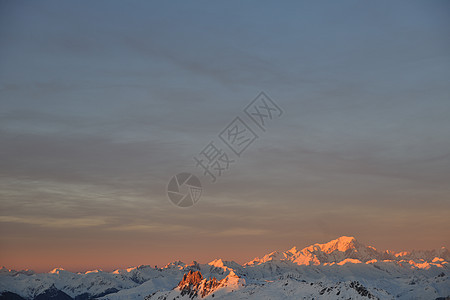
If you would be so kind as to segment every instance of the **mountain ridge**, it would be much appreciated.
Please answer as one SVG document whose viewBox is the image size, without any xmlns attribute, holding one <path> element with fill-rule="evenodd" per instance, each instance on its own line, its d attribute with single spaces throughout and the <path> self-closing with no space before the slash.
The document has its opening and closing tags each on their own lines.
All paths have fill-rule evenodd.
<svg viewBox="0 0 450 300">
<path fill-rule="evenodd" d="M 326 294 L 329 299 L 412 299 L 417 294 L 426 299 L 433 299 L 450 296 L 450 280 L 449 251 L 444 247 L 435 250 L 403 251 L 378 251 L 375 247 L 363 245 L 355 237 L 343 236 L 326 243 L 317 243 L 300 249 L 294 247 L 282 252 L 274 251 L 243 264 L 218 258 L 204 264 L 194 261 L 188 264 L 178 261 L 174 261 L 161 268 L 144 265 L 109 272 L 98 270 L 74 273 L 58 267 L 47 273 L 35 273 L 29 270 L 20 271 L 10 270 L 3 267 L 0 271 L 0 300 L 7 299 L 45 300 L 57 295 L 69 299 L 81 300 L 94 299 L 112 300 L 129 299 L 198 299 L 215 297 L 215 299 L 252 299 L 269 298 L 273 299 L 324 298 Z"/>
<path fill-rule="evenodd" d="M 437 258 L 449 262 L 450 260 L 450 253 L 447 248 L 442 247 L 438 250 L 423 250 L 403 251 L 397 252 L 388 250 L 382 251 L 378 251 L 374 246 L 367 246 L 359 242 L 355 237 L 349 236 L 342 236 L 338 238 L 323 244 L 317 243 L 306 247 L 300 250 L 295 246 L 290 249 L 283 252 L 275 251 L 265 255 L 261 258 L 257 257 L 242 265 L 247 266 L 256 265 L 272 261 L 290 261 L 298 265 L 319 265 L 324 264 L 339 263 L 349 259 L 356 260 L 365 263 L 375 260 L 379 261 L 390 260 L 394 261 L 413 260 L 413 261 L 422 260 L 425 262 L 430 263 Z"/>
</svg>

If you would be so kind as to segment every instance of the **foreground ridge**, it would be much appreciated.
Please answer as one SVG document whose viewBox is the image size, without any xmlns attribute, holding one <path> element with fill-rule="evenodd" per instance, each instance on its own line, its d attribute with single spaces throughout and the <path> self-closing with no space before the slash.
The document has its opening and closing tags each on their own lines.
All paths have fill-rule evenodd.
<svg viewBox="0 0 450 300">
<path fill-rule="evenodd" d="M 216 259 L 206 264 L 195 262 L 187 264 L 177 260 L 161 268 L 152 267 L 147 265 L 107 272 L 96 270 L 80 273 L 73 273 L 59 267 L 48 273 L 35 273 L 29 270 L 19 271 L 10 270 L 3 267 L 0 271 L 0 299 L 18 299 L 35 300 L 58 299 L 145 299 L 149 300 L 188 299 L 305 299 L 444 299 L 450 295 L 449 264 L 450 258 L 449 251 L 445 248 L 434 250 L 404 252 L 380 251 L 373 247 L 364 245 L 351 236 L 343 236 L 323 244 L 316 243 L 300 250 L 295 247 L 283 252 L 272 252 L 262 257 L 258 257 L 242 265 L 235 262 Z"/>
</svg>

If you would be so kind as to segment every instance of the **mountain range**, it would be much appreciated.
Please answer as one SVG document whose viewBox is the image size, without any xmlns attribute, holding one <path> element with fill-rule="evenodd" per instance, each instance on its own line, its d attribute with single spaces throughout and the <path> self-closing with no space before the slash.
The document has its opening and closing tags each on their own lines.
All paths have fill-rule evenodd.
<svg viewBox="0 0 450 300">
<path fill-rule="evenodd" d="M 444 247 L 436 250 L 402 252 L 386 251 L 379 251 L 373 247 L 359 243 L 354 237 L 343 236 L 323 244 L 315 244 L 299 250 L 295 247 L 283 252 L 272 252 L 262 257 L 257 257 L 242 265 L 235 262 L 217 259 L 205 264 L 194 262 L 187 264 L 180 261 L 174 261 L 161 268 L 156 268 L 146 265 L 107 272 L 96 270 L 83 273 L 73 273 L 60 268 L 55 269 L 48 273 L 36 273 L 29 270 L 15 271 L 4 268 L 0 269 L 0 299 L 54 300 L 124 299 L 168 300 L 173 299 L 342 299 L 450 299 L 450 285 L 449 274 L 450 251 Z"/>
</svg>

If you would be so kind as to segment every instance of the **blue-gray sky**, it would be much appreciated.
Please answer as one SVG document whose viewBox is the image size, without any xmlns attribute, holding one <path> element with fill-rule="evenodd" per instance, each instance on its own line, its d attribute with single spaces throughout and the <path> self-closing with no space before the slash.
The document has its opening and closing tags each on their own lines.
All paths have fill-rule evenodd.
<svg viewBox="0 0 450 300">
<path fill-rule="evenodd" d="M 1 244 L 0 263 L 8 267 L 47 270 L 58 265 L 75 270 L 97 267 L 107 269 L 139 264 L 163 264 L 175 259 L 207 261 L 219 257 L 243 262 L 268 251 L 281 250 L 349 235 L 380 248 L 407 249 L 449 246 L 450 172 L 450 4 L 446 1 L 342 1 L 298 2 L 216 1 L 176 2 L 112 1 L 40 2 L 2 1 L 0 7 L 0 200 Z M 214 185 L 194 165 L 193 157 L 229 123 L 260 91 L 266 91 L 285 111 Z M 167 200 L 165 188 L 168 180 L 180 171 L 197 172 L 205 188 L 201 201 L 190 209 L 178 209 Z"/>
</svg>

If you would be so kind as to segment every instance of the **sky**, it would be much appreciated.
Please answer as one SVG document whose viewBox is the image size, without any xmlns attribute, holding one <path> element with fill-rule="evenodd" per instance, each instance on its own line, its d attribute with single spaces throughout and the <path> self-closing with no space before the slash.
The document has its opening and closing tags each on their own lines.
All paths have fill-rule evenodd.
<svg viewBox="0 0 450 300">
<path fill-rule="evenodd" d="M 0 12 L 0 265 L 15 269 L 29 268 L 43 273 L 59 266 L 74 271 L 97 269 L 110 270 L 143 264 L 162 266 L 174 260 L 206 262 L 219 258 L 243 263 L 268 252 L 306 246 L 348 235 L 376 248 L 397 250 L 430 249 L 450 246 L 450 5 L 449 1 L 321 1 L 317 2 L 233 1 L 131 1 L 126 3 L 118 1 L 1 1 Z M 185 171 L 198 176 L 203 188 L 200 200 L 190 208 L 179 208 L 168 200 L 167 185 L 172 176 Z M 259 136 L 238 158 L 219 140 L 219 135 L 237 115 Z M 212 140 L 235 161 L 214 183 L 193 160 Z M 244 108 L 263 90 L 284 112 L 268 121 L 265 132 L 245 118 Z"/>
</svg>

